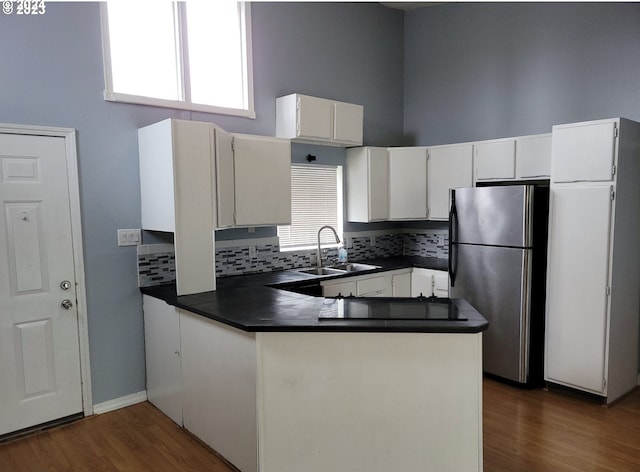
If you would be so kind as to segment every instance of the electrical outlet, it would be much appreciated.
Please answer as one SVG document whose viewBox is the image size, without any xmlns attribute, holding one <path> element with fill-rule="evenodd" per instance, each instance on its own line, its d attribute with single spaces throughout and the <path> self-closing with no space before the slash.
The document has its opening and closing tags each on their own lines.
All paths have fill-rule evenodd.
<svg viewBox="0 0 640 472">
<path fill-rule="evenodd" d="M 347 237 L 346 240 L 346 248 L 348 249 L 352 249 L 353 247 L 353 239 L 351 237 Z"/>
<path fill-rule="evenodd" d="M 252 259 L 257 259 L 257 255 L 256 246 L 252 245 L 250 246 L 249 247 L 249 258 Z"/>
<path fill-rule="evenodd" d="M 370 235 L 370 245 L 371 247 L 375 247 L 376 245 L 376 236 L 372 235 L 371 237 Z"/>
<path fill-rule="evenodd" d="M 444 235 L 442 234 L 438 234 L 438 242 L 437 244 L 442 247 L 443 245 L 444 247 Z"/>
<path fill-rule="evenodd" d="M 117 229 L 117 236 L 118 246 L 135 246 L 141 244 L 141 229 Z"/>
</svg>

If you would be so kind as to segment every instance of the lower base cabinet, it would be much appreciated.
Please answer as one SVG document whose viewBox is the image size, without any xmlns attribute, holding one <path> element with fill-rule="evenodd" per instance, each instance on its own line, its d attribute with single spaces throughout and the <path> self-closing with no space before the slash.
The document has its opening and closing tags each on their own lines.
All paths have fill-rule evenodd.
<svg viewBox="0 0 640 472">
<path fill-rule="evenodd" d="M 258 454 L 256 389 L 257 362 L 255 333 L 249 333 L 183 310 L 178 310 L 180 314 L 180 337 L 182 349 L 182 374 L 183 420 L 184 427 L 208 445 L 242 472 L 258 472 Z"/>
<path fill-rule="evenodd" d="M 146 387 L 148 401 L 154 405 L 179 425 L 182 425 L 182 381 L 180 351 L 180 325 L 179 314 L 176 308 L 159 299 L 144 295 L 143 300 L 145 340 L 146 370 Z"/>
</svg>

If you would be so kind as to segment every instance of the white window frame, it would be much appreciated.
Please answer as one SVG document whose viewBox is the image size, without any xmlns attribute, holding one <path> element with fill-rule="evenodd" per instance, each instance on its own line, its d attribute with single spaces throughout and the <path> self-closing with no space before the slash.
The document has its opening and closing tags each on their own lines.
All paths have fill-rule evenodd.
<svg viewBox="0 0 640 472">
<path fill-rule="evenodd" d="M 237 116 L 255 119 L 256 115 L 254 105 L 253 72 L 251 22 L 251 7 L 250 2 L 244 2 L 244 35 L 246 43 L 246 56 L 244 61 L 247 75 L 246 79 L 247 109 L 221 107 L 210 105 L 198 104 L 185 100 L 173 100 L 120 93 L 113 91 L 113 83 L 108 18 L 107 10 L 108 2 L 101 2 L 101 21 L 105 87 L 104 94 L 104 101 L 119 102 L 159 107 L 170 108 L 193 111 Z M 188 78 L 189 70 L 182 70 L 183 77 Z"/>
<path fill-rule="evenodd" d="M 337 223 L 335 229 L 342 243 L 330 243 L 322 242 L 322 249 L 339 247 L 344 241 L 343 233 L 344 221 L 344 199 L 343 166 L 339 165 L 312 165 L 300 163 L 292 163 L 291 166 L 314 168 L 318 168 L 327 167 L 336 169 L 336 176 L 337 180 L 336 185 L 337 193 L 336 197 L 337 211 Z M 280 252 L 290 252 L 317 249 L 317 238 L 307 245 L 285 246 L 280 246 Z M 322 233 L 323 237 L 331 232 L 327 230 Z M 281 226 L 291 226 L 289 225 L 278 225 L 278 229 Z"/>
</svg>

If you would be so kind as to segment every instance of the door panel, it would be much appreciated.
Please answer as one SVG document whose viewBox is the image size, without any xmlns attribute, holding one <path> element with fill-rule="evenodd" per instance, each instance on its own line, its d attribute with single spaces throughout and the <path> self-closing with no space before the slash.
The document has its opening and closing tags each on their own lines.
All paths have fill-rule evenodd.
<svg viewBox="0 0 640 472">
<path fill-rule="evenodd" d="M 427 215 L 427 163 L 426 148 L 389 148 L 389 218 L 393 220 L 414 219 L 425 219 Z"/>
<path fill-rule="evenodd" d="M 531 245 L 530 223 L 532 215 L 530 202 L 532 190 L 529 186 L 498 186 L 492 187 L 464 188 L 455 190 L 455 200 L 457 215 L 457 233 L 453 242 L 520 247 L 527 247 Z"/>
<path fill-rule="evenodd" d="M 486 372 L 519 382 L 526 382 L 528 374 L 527 370 L 528 352 L 526 342 L 528 338 L 529 322 L 528 315 L 529 303 L 524 288 L 524 283 L 530 276 L 530 250 L 500 247 L 467 245 L 457 245 L 457 272 L 454 286 L 450 288 L 450 297 L 455 298 L 465 298 L 489 323 L 489 329 L 483 333 L 483 368 Z"/>
<path fill-rule="evenodd" d="M 609 181 L 613 179 L 612 171 L 615 155 L 615 136 L 616 122 L 611 122 L 600 123 L 582 124 L 554 127 L 552 135 L 552 150 L 551 181 L 556 182 L 603 181 Z"/>
<path fill-rule="evenodd" d="M 0 435 L 82 412 L 78 327 L 75 287 L 74 258 L 72 246 L 70 207 L 66 169 L 65 138 L 0 134 L 0 202 L 2 214 L 0 218 Z M 59 284 L 68 280 L 71 286 L 66 290 Z M 60 304 L 66 299 L 72 304 L 66 309 Z"/>
<path fill-rule="evenodd" d="M 302 138 L 306 137 L 313 138 L 319 138 L 330 141 L 333 137 L 332 121 L 333 107 L 331 101 L 319 98 L 300 95 L 298 98 L 298 125 L 297 136 Z"/>
<path fill-rule="evenodd" d="M 611 211 L 611 186 L 607 185 L 583 186 L 551 188 L 548 256 L 545 379 L 586 389 L 602 394 L 605 364 L 607 310 L 607 297 L 606 293 L 609 277 L 609 246 Z"/>
<path fill-rule="evenodd" d="M 428 174 L 428 186 L 429 220 L 447 220 L 449 216 L 449 206 L 450 202 L 449 193 L 450 188 L 469 187 L 473 186 L 473 145 L 455 145 L 451 146 L 436 147 L 429 149 Z"/>
</svg>

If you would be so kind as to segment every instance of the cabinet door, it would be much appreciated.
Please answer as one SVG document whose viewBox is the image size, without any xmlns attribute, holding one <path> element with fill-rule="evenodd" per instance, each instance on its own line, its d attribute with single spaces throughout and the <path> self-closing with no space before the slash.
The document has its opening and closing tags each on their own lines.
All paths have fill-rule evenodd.
<svg viewBox="0 0 640 472">
<path fill-rule="evenodd" d="M 388 153 L 386 149 L 382 148 L 370 148 L 368 151 L 368 179 L 369 221 L 387 220 L 389 216 L 389 183 L 388 160 Z"/>
<path fill-rule="evenodd" d="M 527 179 L 544 178 L 550 176 L 551 158 L 551 135 L 520 138 L 516 140 L 516 178 L 521 179 Z"/>
<path fill-rule="evenodd" d="M 389 218 L 393 220 L 408 220 L 425 219 L 427 215 L 427 163 L 426 148 L 389 148 Z"/>
<path fill-rule="evenodd" d="M 428 170 L 428 197 L 429 211 L 428 215 L 430 220 L 447 220 L 449 209 L 449 189 L 473 186 L 473 145 L 464 145 L 434 147 L 429 149 Z"/>
<path fill-rule="evenodd" d="M 333 140 L 332 118 L 333 112 L 333 103 L 329 100 L 313 97 L 303 95 L 299 95 L 297 107 L 297 136 L 301 138 L 312 138 L 328 140 Z"/>
<path fill-rule="evenodd" d="M 605 354 L 607 325 L 607 289 L 609 277 L 609 254 L 611 210 L 610 185 L 551 188 L 548 257 L 545 376 L 547 380 L 601 394 L 604 389 Z"/>
<path fill-rule="evenodd" d="M 339 142 L 360 145 L 363 143 L 363 107 L 360 105 L 338 102 L 333 103 L 334 111 L 333 118 L 333 138 Z"/>
<path fill-rule="evenodd" d="M 333 284 L 323 285 L 323 297 L 330 297 L 345 296 L 356 295 L 357 289 L 355 280 L 351 282 L 335 283 Z"/>
<path fill-rule="evenodd" d="M 551 177 L 553 182 L 604 181 L 613 181 L 613 168 L 615 156 L 616 122 L 604 122 L 555 126 L 552 135 L 552 156 Z"/>
<path fill-rule="evenodd" d="M 420 296 L 429 297 L 433 295 L 433 270 L 420 268 L 414 268 L 411 275 L 411 296 L 416 297 Z"/>
<path fill-rule="evenodd" d="M 396 274 L 392 275 L 392 297 L 411 297 L 411 272 L 407 272 L 402 274 Z"/>
<path fill-rule="evenodd" d="M 435 270 L 433 273 L 433 277 L 434 281 L 433 288 L 434 288 L 433 293 L 435 297 L 448 298 L 449 294 L 448 286 L 449 280 L 447 271 Z"/>
<path fill-rule="evenodd" d="M 290 141 L 285 139 L 245 135 L 234 135 L 235 206 L 235 220 L 236 226 L 250 226 L 284 224 L 291 224 L 291 183 L 290 164 L 291 160 Z"/>
<path fill-rule="evenodd" d="M 235 202 L 234 156 L 232 148 L 233 136 L 218 128 L 213 128 L 215 147 L 215 175 L 217 200 L 216 204 L 217 210 L 217 228 L 222 228 L 234 226 Z"/>
<path fill-rule="evenodd" d="M 515 176 L 515 140 L 502 140 L 500 141 L 478 143 L 474 145 L 475 153 L 474 160 L 475 176 L 476 180 L 496 180 L 513 179 Z"/>
<path fill-rule="evenodd" d="M 180 334 L 179 315 L 174 307 L 158 299 L 144 295 L 143 300 L 145 344 L 146 368 L 146 387 L 148 400 L 180 426 L 182 426 L 182 384 L 180 350 Z"/>
<path fill-rule="evenodd" d="M 361 297 L 383 297 L 391 294 L 390 277 L 382 276 L 377 276 L 361 280 L 356 281 L 356 296 Z"/>
</svg>

